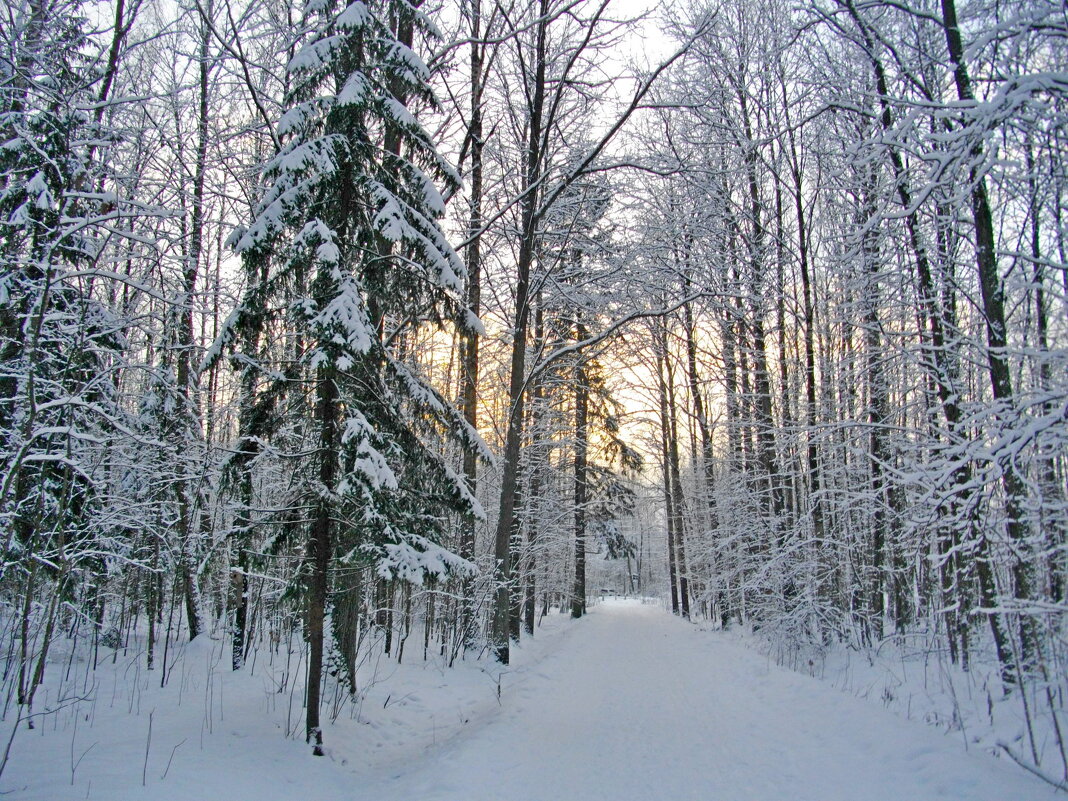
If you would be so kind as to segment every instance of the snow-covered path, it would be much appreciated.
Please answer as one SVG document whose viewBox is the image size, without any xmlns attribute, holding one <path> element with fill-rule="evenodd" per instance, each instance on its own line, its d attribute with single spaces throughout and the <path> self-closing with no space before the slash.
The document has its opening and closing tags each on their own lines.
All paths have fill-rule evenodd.
<svg viewBox="0 0 1068 801">
<path fill-rule="evenodd" d="M 930 799 L 1013 801 L 1053 798 L 1053 789 L 985 753 L 965 753 L 962 740 L 915 721 L 907 721 L 809 678 L 777 668 L 753 652 L 677 620 L 655 606 L 619 601 L 599 606 L 567 632 L 557 650 L 532 667 L 519 666 L 502 677 L 503 710 L 493 722 L 463 733 L 415 763 L 365 778 L 354 796 L 359 799 L 420 799 L 424 801 L 660 801 L 877 801 L 923 801 Z"/>
</svg>

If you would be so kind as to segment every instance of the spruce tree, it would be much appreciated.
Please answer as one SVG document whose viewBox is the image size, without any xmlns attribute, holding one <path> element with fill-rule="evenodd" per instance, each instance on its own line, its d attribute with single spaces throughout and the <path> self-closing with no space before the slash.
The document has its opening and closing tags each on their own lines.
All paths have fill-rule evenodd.
<svg viewBox="0 0 1068 801">
<path fill-rule="evenodd" d="M 418 325 L 478 326 L 463 310 L 465 270 L 438 225 L 445 208 L 438 184 L 451 192 L 459 181 L 409 107 L 432 107 L 429 70 L 412 48 L 415 35 L 434 35 L 431 22 L 405 0 L 359 1 L 341 7 L 332 0 L 311 0 L 306 9 L 297 53 L 288 66 L 292 86 L 278 130 L 284 146 L 264 167 L 266 188 L 250 226 L 232 238 L 248 275 L 248 288 L 223 337 L 233 342 L 262 342 L 257 353 L 234 354 L 241 365 L 264 371 L 255 403 L 269 409 L 281 396 L 303 406 L 303 431 L 310 442 L 301 461 L 304 497 L 292 499 L 306 509 L 306 568 L 303 572 L 309 661 L 306 737 L 322 754 L 319 704 L 333 564 L 371 565 L 379 577 L 416 581 L 470 566 L 441 545 L 451 513 L 482 513 L 464 482 L 441 455 L 442 438 L 458 439 L 463 446 L 489 452 L 455 409 L 398 352 L 398 344 Z M 261 430 L 241 432 L 248 439 L 270 433 L 267 412 L 247 415 Z M 330 666 L 345 672 L 343 658 Z"/>
<path fill-rule="evenodd" d="M 21 599 L 18 704 L 30 707 L 43 674 L 61 602 L 71 600 L 77 570 L 91 576 L 101 572 L 103 554 L 119 546 L 110 541 L 116 515 L 107 507 L 100 453 L 123 419 L 116 402 L 113 371 L 124 345 L 119 324 L 93 295 L 94 268 L 101 257 L 108 222 L 115 217 L 116 198 L 99 190 L 103 178 L 95 152 L 112 137 L 93 119 L 93 83 L 99 75 L 79 2 L 30 0 L 11 4 L 8 17 L 10 28 L 0 51 L 0 279 L 0 532 L 3 544 L 0 584 Z M 31 629 L 43 631 L 34 648 L 30 648 Z"/>
</svg>

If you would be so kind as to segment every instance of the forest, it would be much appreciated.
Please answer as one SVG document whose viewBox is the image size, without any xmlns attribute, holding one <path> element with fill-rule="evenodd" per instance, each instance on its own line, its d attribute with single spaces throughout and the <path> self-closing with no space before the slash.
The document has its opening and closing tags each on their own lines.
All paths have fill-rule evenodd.
<svg viewBox="0 0 1068 801">
<path fill-rule="evenodd" d="M 228 671 L 280 647 L 297 656 L 302 723 L 290 733 L 322 755 L 334 719 L 363 692 L 359 673 L 368 660 L 508 661 L 551 614 L 581 619 L 597 595 L 659 596 L 674 615 L 707 629 L 745 631 L 781 663 L 805 671 L 833 651 L 907 653 L 983 679 L 984 704 L 1020 710 L 1020 738 L 998 745 L 1013 761 L 1064 790 L 1068 777 L 1068 14 L 1059 0 L 681 0 L 654 7 L 613 0 L 5 0 L 0 27 L 0 635 L 5 752 L 63 705 L 63 675 L 124 659 L 166 686 L 180 649 L 201 638 L 224 642 Z"/>
</svg>

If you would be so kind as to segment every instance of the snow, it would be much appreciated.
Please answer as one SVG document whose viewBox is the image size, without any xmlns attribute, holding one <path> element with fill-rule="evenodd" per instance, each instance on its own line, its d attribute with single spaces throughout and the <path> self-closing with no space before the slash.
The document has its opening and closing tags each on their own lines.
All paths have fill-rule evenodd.
<svg viewBox="0 0 1068 801">
<path fill-rule="evenodd" d="M 471 514 L 478 520 L 486 520 L 487 518 L 484 507 L 475 495 L 471 493 L 466 480 L 458 474 L 446 460 L 440 459 L 439 465 L 456 491 L 470 509 Z"/>
<path fill-rule="evenodd" d="M 47 183 L 45 174 L 39 170 L 27 184 L 25 189 L 28 195 L 37 195 L 35 204 L 38 209 L 45 210 L 50 210 L 54 207 L 55 202 Z"/>
<path fill-rule="evenodd" d="M 371 84 L 361 72 L 353 72 L 347 79 L 336 99 L 338 106 L 351 105 L 358 105 L 364 102 L 372 90 Z"/>
<path fill-rule="evenodd" d="M 727 637 L 700 630 L 666 614 L 658 607 L 622 599 L 606 602 L 572 628 L 566 646 L 532 669 L 520 666 L 502 676 L 503 713 L 488 726 L 452 741 L 414 769 L 382 777 L 357 798 L 398 798 L 533 801 L 573 798 L 585 801 L 639 799 L 714 799 L 718 801 L 857 801 L 951 799 L 962 801 L 1053 798 L 1052 788 L 985 754 L 963 752 L 960 741 L 915 721 L 905 721 L 865 701 L 840 693 L 815 679 L 782 669 Z"/>
<path fill-rule="evenodd" d="M 384 238 L 391 242 L 396 242 L 400 240 L 406 229 L 401 213 L 400 208 L 395 199 L 382 188 L 381 192 L 376 194 L 376 198 L 381 204 L 374 221 L 375 228 Z"/>
<path fill-rule="evenodd" d="M 362 0 L 358 0 L 349 5 L 338 17 L 336 22 L 339 28 L 346 30 L 355 30 L 364 27 L 370 22 L 371 18 L 370 12 L 365 4 Z"/>
<path fill-rule="evenodd" d="M 444 216 L 446 212 L 445 203 L 440 193 L 432 180 L 421 170 L 416 165 L 411 165 L 414 173 L 423 191 L 423 199 L 426 206 L 432 213 L 440 217 Z"/>
<path fill-rule="evenodd" d="M 336 168 L 334 149 L 335 143 L 341 138 L 336 136 L 325 136 L 305 143 L 296 145 L 281 154 L 270 162 L 270 167 L 283 172 L 304 172 L 311 169 L 320 174 L 332 174 Z"/>
<path fill-rule="evenodd" d="M 245 310 L 243 305 L 239 304 L 230 312 L 221 325 L 217 336 L 205 351 L 204 355 L 198 368 L 198 372 L 202 373 L 207 371 L 221 356 L 224 349 L 233 343 L 236 337 L 236 328 Z"/>
<path fill-rule="evenodd" d="M 281 137 L 294 133 L 310 123 L 313 123 L 331 110 L 333 104 L 330 97 L 315 97 L 303 102 L 298 103 L 282 114 L 276 127 L 277 134 Z"/>
<path fill-rule="evenodd" d="M 312 325 L 326 336 L 333 332 L 334 341 L 348 348 L 350 353 L 358 355 L 369 352 L 375 341 L 374 329 L 366 311 L 360 286 L 352 277 L 338 272 L 337 277 L 340 283 L 334 296 L 322 311 L 312 321 Z"/>
<path fill-rule="evenodd" d="M 576 624 L 552 612 L 534 638 L 513 649 L 513 665 L 503 668 L 485 657 L 444 668 L 448 655 L 423 661 L 419 632 L 410 636 L 403 664 L 366 648 L 356 677 L 362 696 L 329 724 L 330 691 L 324 709 L 327 758 L 314 758 L 302 741 L 301 678 L 305 669 L 297 639 L 272 654 L 262 651 L 239 673 L 229 672 L 224 639 L 201 638 L 167 657 L 174 665 L 167 689 L 159 689 L 159 669 L 149 674 L 135 648 L 112 664 L 105 648 L 95 676 L 75 657 L 64 694 L 93 696 L 39 719 L 36 730 L 19 730 L 0 787 L 6 799 L 173 801 L 196 798 L 259 801 L 324 798 L 340 801 L 564 800 L 867 801 L 895 800 L 1024 801 L 1055 798 L 1054 790 L 1009 763 L 976 750 L 965 752 L 960 739 L 914 720 L 909 721 L 819 680 L 780 668 L 728 635 L 704 631 L 667 614 L 657 604 L 619 598 L 604 602 Z M 37 707 L 55 706 L 67 656 L 57 655 Z M 92 693 L 81 693 L 87 675 Z"/>
<path fill-rule="evenodd" d="M 415 83 L 428 84 L 432 81 L 430 70 L 422 59 L 411 49 L 407 45 L 395 40 L 392 44 L 389 60 L 397 62 L 404 65 L 408 73 L 408 79 Z"/>
<path fill-rule="evenodd" d="M 405 128 L 415 131 L 422 132 L 422 128 L 413 114 L 401 103 L 394 98 L 386 96 L 383 100 L 384 109 L 397 124 Z M 426 139 L 425 133 L 419 138 Z"/>
<path fill-rule="evenodd" d="M 23 226 L 29 224 L 32 220 L 32 216 L 30 212 L 30 205 L 28 201 L 20 205 L 13 211 L 9 217 L 8 222 L 13 226 Z"/>
<path fill-rule="evenodd" d="M 442 397 L 433 387 L 421 380 L 419 376 L 413 373 L 411 366 L 392 359 L 389 364 L 394 375 L 402 384 L 404 393 L 417 404 L 432 414 L 450 423 L 460 431 L 466 445 L 477 452 L 479 458 L 492 465 L 497 464 L 497 458 L 477 430 L 468 424 L 456 408 Z"/>
<path fill-rule="evenodd" d="M 783 648 L 779 639 L 762 630 L 758 641 L 761 652 L 832 685 L 839 690 L 875 702 L 902 718 L 923 721 L 940 729 L 968 749 L 999 754 L 1004 747 L 1033 760 L 1037 751 L 1042 769 L 1050 773 L 1063 764 L 1057 748 L 1053 721 L 1048 708 L 1040 704 L 1034 689 L 1028 693 L 1031 714 L 1025 715 L 1023 699 L 1017 690 L 1005 695 L 993 646 L 980 630 L 973 639 L 967 670 L 952 662 L 948 653 L 938 645 L 935 632 L 916 632 L 887 638 L 874 647 L 858 650 L 840 643 L 818 648 Z M 753 642 L 751 634 L 734 634 Z M 1004 607 L 1011 608 L 1011 603 L 1003 602 Z"/>
<path fill-rule="evenodd" d="M 324 67 L 329 64 L 334 54 L 345 42 L 344 36 L 334 35 L 308 43 L 301 48 L 288 63 L 287 70 L 290 74 L 316 70 Z"/>
<path fill-rule="evenodd" d="M 347 411 L 350 416 L 346 421 L 342 434 L 342 443 L 349 443 L 355 440 L 356 444 L 351 475 L 342 480 L 339 491 L 343 494 L 350 488 L 352 479 L 360 480 L 374 490 L 380 490 L 383 486 L 394 491 L 398 486 L 398 481 L 385 456 L 372 445 L 376 435 L 374 428 L 358 409 L 351 408 Z"/>
<path fill-rule="evenodd" d="M 459 557 L 424 537 L 409 535 L 405 541 L 384 545 L 385 555 L 379 562 L 377 568 L 378 575 L 385 579 L 397 578 L 411 583 L 422 587 L 425 577 L 442 578 L 450 573 L 464 573 L 475 576 L 477 569 L 472 563 Z"/>
<path fill-rule="evenodd" d="M 319 261 L 335 265 L 340 259 L 340 249 L 337 243 L 336 233 L 319 218 L 314 218 L 307 222 L 294 239 L 294 246 L 301 247 L 306 247 L 317 242 L 321 243 L 316 250 L 316 257 Z"/>
<path fill-rule="evenodd" d="M 332 242 L 328 242 L 317 247 L 316 254 L 316 258 L 320 261 L 331 264 L 336 264 L 340 259 L 340 250 L 337 245 Z"/>
</svg>

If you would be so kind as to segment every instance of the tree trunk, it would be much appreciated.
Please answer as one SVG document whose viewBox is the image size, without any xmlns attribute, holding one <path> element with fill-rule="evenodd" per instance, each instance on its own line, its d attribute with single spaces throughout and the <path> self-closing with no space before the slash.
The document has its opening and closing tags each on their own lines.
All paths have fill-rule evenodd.
<svg viewBox="0 0 1068 801">
<path fill-rule="evenodd" d="M 523 588 L 523 628 L 528 635 L 533 635 L 537 616 L 536 606 L 538 557 L 541 521 L 541 494 L 546 448 L 542 445 L 547 435 L 542 426 L 545 410 L 544 403 L 545 385 L 542 377 L 537 377 L 532 381 L 530 422 L 532 439 L 530 449 L 527 524 L 527 549 Z M 535 349 L 540 349 L 544 341 L 544 312 L 541 293 L 539 289 L 534 300 L 534 324 L 533 341 Z"/>
<path fill-rule="evenodd" d="M 980 292 L 986 321 L 988 369 L 994 401 L 1011 410 L 1014 398 L 1010 366 L 1007 353 L 1008 337 L 1004 305 L 1004 289 L 998 271 L 992 215 L 984 177 L 979 172 L 978 162 L 982 159 L 982 144 L 977 142 L 971 152 L 972 163 L 969 178 L 972 184 L 971 201 L 976 240 L 976 261 Z M 1025 515 L 1028 502 L 1027 484 L 1014 459 L 1010 457 L 1001 460 L 1002 480 L 1005 496 L 1006 532 L 1015 552 L 1012 567 L 1016 599 L 1024 603 L 1030 601 L 1033 584 L 1030 559 L 1030 527 Z M 955 0 L 941 0 L 943 24 L 959 100 L 970 103 L 974 101 L 956 14 Z M 1020 621 L 1020 663 L 1017 667 L 1021 674 L 1034 666 L 1037 649 L 1037 635 L 1033 619 L 1025 614 Z"/>
<path fill-rule="evenodd" d="M 183 271 L 181 292 L 177 301 L 177 359 L 176 380 L 184 406 L 179 412 L 179 436 L 186 437 L 200 433 L 196 397 L 196 376 L 191 364 L 195 345 L 193 319 L 193 305 L 204 240 L 204 202 L 207 161 L 209 110 L 209 52 L 210 36 L 206 20 L 202 20 L 198 64 L 198 101 L 197 134 L 189 245 Z M 198 524 L 196 483 L 193 478 L 194 466 L 189 458 L 192 454 L 182 455 L 178 488 L 179 528 L 184 539 L 182 551 L 182 584 L 191 641 L 202 629 L 197 581 L 200 533 Z M 212 3 L 208 0 L 206 14 L 211 15 Z"/>
<path fill-rule="evenodd" d="M 680 452 L 678 441 L 677 402 L 675 396 L 674 368 L 671 363 L 665 339 L 664 343 L 667 411 L 669 424 L 668 439 L 668 461 L 671 491 L 673 496 L 672 508 L 674 513 L 674 539 L 678 577 L 679 611 L 684 619 L 690 619 L 690 598 L 689 575 L 687 564 L 685 533 L 686 527 L 685 504 L 681 475 Z"/>
<path fill-rule="evenodd" d="M 678 554 L 676 525 L 678 521 L 676 506 L 677 497 L 673 487 L 673 472 L 671 468 L 671 429 L 666 371 L 666 339 L 663 333 L 663 320 L 654 321 L 654 346 L 656 362 L 661 430 L 661 456 L 667 535 L 667 554 L 672 614 L 680 614 Z"/>
<path fill-rule="evenodd" d="M 471 26 L 470 76 L 471 86 L 470 119 L 468 133 L 471 152 L 469 212 L 466 256 L 468 276 L 466 302 L 470 314 L 477 318 L 481 311 L 481 243 L 483 186 L 482 65 L 484 46 L 479 40 L 481 36 L 481 0 L 470 0 Z M 462 413 L 468 425 L 477 430 L 478 412 L 479 337 L 473 329 L 462 334 L 461 353 Z M 470 576 L 465 575 L 461 582 L 460 623 L 465 649 L 473 643 L 475 609 Z M 460 541 L 460 556 L 470 561 L 474 559 L 476 519 L 472 514 L 464 518 Z M 472 496 L 477 492 L 477 456 L 473 449 L 465 449 L 463 460 L 464 477 Z"/>
<path fill-rule="evenodd" d="M 501 664 L 508 664 L 512 569 L 511 538 L 515 515 L 515 503 L 523 429 L 527 337 L 529 324 L 530 275 L 537 235 L 538 188 L 542 171 L 542 119 L 546 86 L 546 39 L 548 0 L 540 0 L 540 11 L 536 29 L 533 82 L 529 111 L 529 127 L 521 208 L 522 230 L 518 258 L 516 283 L 515 318 L 512 340 L 505 446 L 502 463 L 502 482 L 500 508 L 494 541 L 494 551 L 497 587 L 494 601 L 490 640 L 495 657 Z"/>
<path fill-rule="evenodd" d="M 946 317 L 946 305 L 939 302 L 934 283 L 929 252 L 922 231 L 922 224 L 913 201 L 903 160 L 896 148 L 888 147 L 888 155 L 894 174 L 896 189 L 901 207 L 906 210 L 906 224 L 916 272 L 920 304 L 925 314 L 927 330 L 924 336 L 925 363 L 935 387 L 951 437 L 966 437 L 959 402 L 961 396 L 949 337 L 955 324 Z M 957 650 L 955 640 L 966 636 L 968 604 L 963 599 L 959 550 L 961 539 L 956 527 L 964 522 L 970 529 L 968 539 L 976 541 L 975 561 L 982 606 L 989 610 L 997 607 L 997 592 L 986 538 L 974 529 L 974 517 L 968 510 L 971 491 L 971 467 L 965 463 L 954 471 L 950 481 L 955 488 L 953 508 L 945 515 L 947 525 L 937 534 L 942 590 L 946 596 L 941 604 L 952 651 Z M 845 0 L 845 6 L 859 29 L 873 70 L 880 107 L 880 123 L 884 133 L 889 134 L 894 124 L 885 70 L 876 52 L 873 37 L 851 0 Z M 1007 685 L 1014 681 L 1013 660 L 1007 632 L 1000 614 L 988 612 L 987 617 L 1001 668 L 1002 681 Z"/>
<path fill-rule="evenodd" d="M 316 419 L 319 427 L 318 478 L 322 490 L 316 502 L 307 545 L 307 559 L 309 567 L 307 614 L 307 637 L 309 645 L 309 660 L 307 692 L 306 742 L 313 744 L 313 755 L 323 756 L 319 711 L 324 649 L 324 626 L 332 545 L 333 505 L 327 496 L 332 493 L 336 483 L 338 444 L 339 397 L 334 368 L 321 366 L 318 370 Z"/>
<path fill-rule="evenodd" d="M 589 382 L 581 354 L 575 370 L 575 415 L 574 424 L 575 440 L 574 471 L 574 572 L 571 607 L 571 616 L 577 619 L 586 612 L 586 510 L 588 489 L 587 483 L 588 419 Z M 586 338 L 585 328 L 580 321 L 577 326 L 577 337 L 580 342 Z"/>
</svg>

